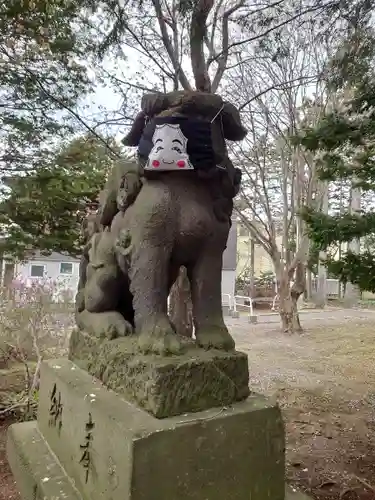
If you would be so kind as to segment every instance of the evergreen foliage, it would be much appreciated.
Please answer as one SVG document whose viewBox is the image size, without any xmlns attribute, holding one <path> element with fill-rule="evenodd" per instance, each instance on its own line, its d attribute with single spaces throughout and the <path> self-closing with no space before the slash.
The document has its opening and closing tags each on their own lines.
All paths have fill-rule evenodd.
<svg viewBox="0 0 375 500">
<path fill-rule="evenodd" d="M 96 38 L 81 15 L 83 9 L 89 6 L 86 0 L 73 1 L 67 0 L 0 0 L 0 171 L 5 172 L 22 172 L 35 170 L 49 155 L 60 139 L 72 131 L 71 115 L 70 111 L 91 87 L 87 72 L 87 64 L 90 58 L 96 51 Z"/>
<path fill-rule="evenodd" d="M 95 137 L 89 136 L 76 139 L 56 153 L 55 157 L 32 172 L 23 175 L 5 178 L 7 189 L 6 199 L 0 204 L 0 220 L 3 242 L 0 248 L 4 252 L 20 259 L 25 258 L 30 250 L 37 249 L 47 254 L 53 251 L 76 255 L 80 254 L 79 232 L 82 218 L 90 207 L 95 207 L 99 191 L 103 187 L 107 173 L 117 159 L 108 150 L 102 142 Z M 116 150 L 116 145 L 110 142 L 111 150 Z"/>
<path fill-rule="evenodd" d="M 351 180 L 353 188 L 358 188 L 372 197 L 375 191 L 375 74 L 374 69 L 375 33 L 371 24 L 371 2 L 361 2 L 354 11 L 348 25 L 348 35 L 332 60 L 327 72 L 330 89 L 335 92 L 334 110 L 326 114 L 316 128 L 306 128 L 299 138 L 300 143 L 315 154 L 319 166 L 320 178 L 335 183 Z M 348 250 L 337 261 L 329 252 L 329 248 L 358 239 L 362 242 L 375 234 L 375 209 L 371 204 L 355 212 L 348 210 L 344 213 L 333 215 L 327 215 L 312 209 L 304 210 L 304 217 L 308 227 L 308 233 L 316 249 L 328 251 L 327 271 L 345 282 L 350 281 L 361 289 L 375 292 L 375 259 L 373 253 L 362 245 L 363 249 L 358 255 Z"/>
</svg>

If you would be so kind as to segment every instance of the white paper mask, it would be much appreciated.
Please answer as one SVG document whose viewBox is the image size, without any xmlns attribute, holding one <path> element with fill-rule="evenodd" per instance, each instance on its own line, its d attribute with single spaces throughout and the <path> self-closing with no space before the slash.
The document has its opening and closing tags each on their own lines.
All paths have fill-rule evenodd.
<svg viewBox="0 0 375 500">
<path fill-rule="evenodd" d="M 182 132 L 179 124 L 163 124 L 156 126 L 152 139 L 153 146 L 150 152 L 145 169 L 157 171 L 194 170 L 187 153 L 187 139 Z"/>
</svg>

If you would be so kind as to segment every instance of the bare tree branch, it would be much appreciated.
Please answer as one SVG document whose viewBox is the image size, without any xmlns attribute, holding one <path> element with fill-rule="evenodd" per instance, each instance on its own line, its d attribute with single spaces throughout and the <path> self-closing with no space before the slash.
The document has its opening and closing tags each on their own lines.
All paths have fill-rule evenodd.
<svg viewBox="0 0 375 500">
<path fill-rule="evenodd" d="M 247 106 L 264 95 L 272 90 L 284 90 L 290 86 L 292 86 L 288 88 L 296 88 L 291 84 L 296 83 L 299 87 L 303 81 L 306 85 L 310 81 L 315 82 L 319 75 L 313 75 L 311 76 L 300 76 L 294 79 L 280 83 L 274 84 L 261 91 L 250 98 L 239 106 L 239 110 L 241 111 Z"/>
<path fill-rule="evenodd" d="M 227 67 L 228 58 L 229 36 L 229 17 L 244 5 L 246 0 L 241 0 L 231 8 L 225 11 L 223 15 L 222 24 L 222 45 L 221 56 L 215 58 L 218 64 L 217 70 L 212 83 L 212 92 L 216 92 L 218 88 L 224 73 Z"/>
<path fill-rule="evenodd" d="M 228 51 L 233 48 L 248 44 L 257 40 L 264 38 L 271 33 L 291 23 L 304 15 L 313 13 L 322 9 L 322 5 L 317 5 L 317 6 L 309 8 L 290 17 L 260 33 L 243 40 L 240 40 L 229 44 L 226 50 Z M 218 59 L 222 56 L 223 52 L 221 51 L 212 59 L 212 63 Z M 336 5 L 338 2 L 333 2 L 325 6 L 325 8 Z"/>
<path fill-rule="evenodd" d="M 196 89 L 200 91 L 209 92 L 211 91 L 211 83 L 205 59 L 204 48 L 204 43 L 207 33 L 207 19 L 214 4 L 214 0 L 198 0 L 192 12 L 190 32 L 190 52 L 192 68 L 195 81 Z"/>
<path fill-rule="evenodd" d="M 176 54 L 173 48 L 167 29 L 167 25 L 162 11 L 161 4 L 159 0 L 152 0 L 155 10 L 161 33 L 162 40 L 169 57 L 179 81 L 184 90 L 192 90 L 191 86 L 179 62 L 178 54 Z M 173 74 L 172 77 L 173 80 Z"/>
</svg>

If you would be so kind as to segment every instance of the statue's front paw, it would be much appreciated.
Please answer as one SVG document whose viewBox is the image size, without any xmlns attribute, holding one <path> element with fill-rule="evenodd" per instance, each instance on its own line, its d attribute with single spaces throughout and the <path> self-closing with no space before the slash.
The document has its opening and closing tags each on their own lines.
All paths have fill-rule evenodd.
<svg viewBox="0 0 375 500">
<path fill-rule="evenodd" d="M 196 340 L 197 344 L 201 347 L 205 349 L 215 349 L 227 351 L 232 351 L 235 347 L 235 343 L 233 338 L 230 334 L 228 330 L 225 325 L 221 326 L 210 325 L 205 327 L 197 328 L 195 332 Z"/>
<path fill-rule="evenodd" d="M 106 313 L 109 315 L 108 320 L 108 327 L 105 332 L 106 337 L 111 340 L 120 337 L 131 335 L 133 332 L 133 328 L 131 324 L 125 320 L 123 316 L 119 313 L 114 311 Z"/>
<path fill-rule="evenodd" d="M 143 325 L 139 335 L 138 344 L 140 351 L 146 354 L 151 353 L 162 355 L 180 354 L 183 350 L 183 343 L 180 337 L 178 337 L 171 325 L 170 321 L 166 318 L 158 318 L 153 321 L 150 321 Z"/>
<path fill-rule="evenodd" d="M 90 334 L 100 338 L 106 337 L 104 338 L 112 339 L 133 334 L 133 328 L 131 324 L 127 322 L 123 316 L 119 312 L 115 311 L 103 312 L 95 313 L 84 310 L 77 316 L 77 323 L 80 329 L 87 331 Z"/>
</svg>

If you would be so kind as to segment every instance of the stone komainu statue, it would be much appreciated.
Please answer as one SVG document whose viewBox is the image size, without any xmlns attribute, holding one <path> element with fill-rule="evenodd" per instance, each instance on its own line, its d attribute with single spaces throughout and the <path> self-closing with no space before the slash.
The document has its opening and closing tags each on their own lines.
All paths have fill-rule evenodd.
<svg viewBox="0 0 375 500">
<path fill-rule="evenodd" d="M 131 162 L 121 161 L 115 166 L 99 198 L 98 226 L 92 234 L 88 234 L 81 265 L 81 277 L 76 304 L 76 318 L 78 327 L 93 335 L 114 338 L 136 332 L 142 352 L 177 353 L 182 349 L 181 339 L 176 334 L 167 314 L 167 297 L 182 265 L 186 267 L 191 286 L 196 343 L 204 348 L 233 349 L 234 343 L 223 321 L 221 298 L 222 255 L 225 249 L 229 231 L 234 196 L 238 193 L 241 178 L 239 170 L 234 168 L 228 157 L 225 140 L 240 141 L 246 134 L 237 109 L 217 95 L 195 92 L 174 92 L 167 94 L 151 94 L 143 96 L 141 110 L 137 116 L 129 133 L 123 141 L 125 145 L 138 147 L 138 161 Z"/>
</svg>

